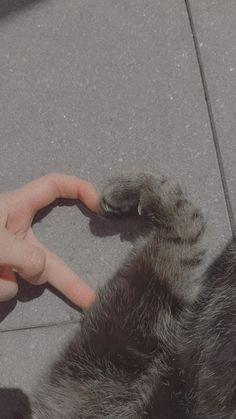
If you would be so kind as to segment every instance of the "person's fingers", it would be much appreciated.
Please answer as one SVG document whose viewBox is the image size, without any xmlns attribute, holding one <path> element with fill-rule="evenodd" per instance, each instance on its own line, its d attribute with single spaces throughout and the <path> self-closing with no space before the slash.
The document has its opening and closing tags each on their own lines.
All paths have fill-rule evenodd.
<svg viewBox="0 0 236 419">
<path fill-rule="evenodd" d="M 2 267 L 0 270 L 0 302 L 8 301 L 9 300 L 13 298 L 14 298 L 18 291 L 18 284 L 17 284 L 15 276 L 11 270 L 11 268 L 6 266 L 7 267 Z"/>
<path fill-rule="evenodd" d="M 0 227 L 0 266 L 10 266 L 11 268 L 15 268 L 18 273 L 25 279 L 30 282 L 34 283 L 38 283 L 41 278 L 41 275 L 45 268 L 45 263 L 46 257 L 44 252 L 41 248 L 31 245 L 25 240 L 18 238 L 10 233 L 4 228 Z"/>
<path fill-rule="evenodd" d="M 35 246 L 39 246 L 44 250 L 46 257 L 46 262 L 45 269 L 41 277 L 41 281 L 50 283 L 52 285 L 64 295 L 73 303 L 79 306 L 84 309 L 89 308 L 96 298 L 96 293 L 61 260 L 57 255 L 50 251 L 42 244 L 36 238 L 31 230 L 28 236 Z"/>
<path fill-rule="evenodd" d="M 47 259 L 45 273 L 43 274 L 45 279 L 52 285 L 57 289 L 64 295 L 73 303 L 79 306 L 84 309 L 89 308 L 96 299 L 96 295 L 94 290 L 93 290 L 79 277 L 54 253 L 49 252 L 45 255 Z"/>
<path fill-rule="evenodd" d="M 16 199 L 23 202 L 27 201 L 32 214 L 33 216 L 39 210 L 53 202 L 57 198 L 80 199 L 87 207 L 93 211 L 97 211 L 98 205 L 98 194 L 94 186 L 89 182 L 78 178 L 74 176 L 71 176 L 59 173 L 52 173 L 31 182 L 20 188 L 13 193 Z"/>
</svg>

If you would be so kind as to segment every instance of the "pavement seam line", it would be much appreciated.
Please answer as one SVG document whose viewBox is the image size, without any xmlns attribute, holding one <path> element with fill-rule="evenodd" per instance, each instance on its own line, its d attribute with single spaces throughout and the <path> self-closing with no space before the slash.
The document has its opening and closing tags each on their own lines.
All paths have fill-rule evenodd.
<svg viewBox="0 0 236 419">
<path fill-rule="evenodd" d="M 2 333 L 6 333 L 22 331 L 36 329 L 40 329 L 53 327 L 57 327 L 76 324 L 79 325 L 80 321 L 78 318 L 78 320 L 64 321 L 65 322 L 55 323 L 42 324 L 27 326 L 15 328 L 7 329 L 0 330 L 0 334 Z"/>
<path fill-rule="evenodd" d="M 222 155 L 219 142 L 214 115 L 211 103 L 209 91 L 204 69 L 203 62 L 201 55 L 200 48 L 194 23 L 190 5 L 189 0 L 184 0 L 186 8 L 193 40 L 197 59 L 204 93 L 210 123 L 214 145 L 218 164 L 220 173 L 223 191 L 230 224 L 233 237 L 236 237 L 236 225 L 233 212 L 228 185 L 226 179 L 225 172 Z"/>
</svg>

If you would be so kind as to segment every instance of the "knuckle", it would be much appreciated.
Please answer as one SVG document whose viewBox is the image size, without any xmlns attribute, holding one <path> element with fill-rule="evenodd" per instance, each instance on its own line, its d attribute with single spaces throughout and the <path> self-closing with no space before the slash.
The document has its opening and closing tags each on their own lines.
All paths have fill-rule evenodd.
<svg viewBox="0 0 236 419">
<path fill-rule="evenodd" d="M 49 173 L 45 178 L 51 183 L 54 184 L 62 174 L 63 173 L 57 172 L 53 172 Z"/>
<path fill-rule="evenodd" d="M 18 292 L 18 286 L 16 282 L 13 282 L 9 281 L 8 283 L 8 287 L 2 291 L 0 286 L 0 302 L 2 302 L 10 300 L 14 298 Z"/>
<path fill-rule="evenodd" d="M 33 248 L 31 251 L 31 253 L 29 259 L 29 263 L 31 267 L 32 271 L 32 275 L 37 275 L 37 276 L 41 275 L 44 270 L 46 261 L 46 256 L 43 250 L 39 248 Z"/>
<path fill-rule="evenodd" d="M 46 176 L 46 180 L 50 186 L 52 195 L 56 198 L 60 196 L 59 189 L 59 187 L 60 179 L 62 175 L 63 174 L 58 172 L 54 172 L 47 175 Z"/>
</svg>

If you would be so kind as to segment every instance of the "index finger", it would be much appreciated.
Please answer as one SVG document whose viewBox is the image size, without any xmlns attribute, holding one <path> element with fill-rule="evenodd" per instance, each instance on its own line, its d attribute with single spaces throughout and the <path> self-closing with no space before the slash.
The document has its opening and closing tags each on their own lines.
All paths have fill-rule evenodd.
<svg viewBox="0 0 236 419">
<path fill-rule="evenodd" d="M 92 289 L 65 264 L 59 257 L 48 249 L 35 237 L 34 233 L 30 229 L 29 235 L 31 243 L 38 248 L 41 248 L 46 256 L 46 261 L 44 270 L 41 275 L 40 280 L 41 283 L 49 282 L 52 285 L 70 300 L 70 301 L 84 309 L 89 308 L 96 298 L 96 292 Z"/>
<path fill-rule="evenodd" d="M 46 253 L 46 257 L 47 259 L 45 271 L 43 275 L 44 279 L 53 286 L 57 289 L 72 302 L 77 305 L 84 309 L 88 309 L 94 302 L 96 298 L 96 293 L 78 276 L 55 254 L 47 250 Z"/>
<path fill-rule="evenodd" d="M 88 181 L 60 173 L 52 173 L 31 182 L 18 189 L 13 193 L 18 202 L 25 203 L 27 201 L 33 217 L 41 208 L 42 208 L 48 205 L 58 198 L 79 199 L 91 210 L 96 212 L 98 207 L 98 194 L 94 186 Z"/>
</svg>

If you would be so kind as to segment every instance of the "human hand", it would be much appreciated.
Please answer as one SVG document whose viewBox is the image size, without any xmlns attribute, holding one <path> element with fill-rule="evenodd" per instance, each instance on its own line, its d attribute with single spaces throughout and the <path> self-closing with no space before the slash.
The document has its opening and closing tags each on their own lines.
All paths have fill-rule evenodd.
<svg viewBox="0 0 236 419">
<path fill-rule="evenodd" d="M 35 285 L 42 284 L 48 282 L 56 288 L 71 301 L 83 308 L 88 308 L 93 302 L 96 296 L 94 291 L 67 266 L 57 255 L 50 251 L 37 240 L 31 228 L 32 221 L 36 213 L 42 208 L 53 202 L 56 198 L 61 198 L 80 199 L 91 211 L 97 211 L 98 205 L 98 195 L 93 185 L 86 181 L 69 175 L 55 173 L 47 175 L 27 184 L 13 192 L 8 192 L 0 194 L 0 301 L 5 301 L 14 297 L 18 291 L 18 287 L 15 275 L 14 270 L 18 272 L 21 277 Z"/>
</svg>

